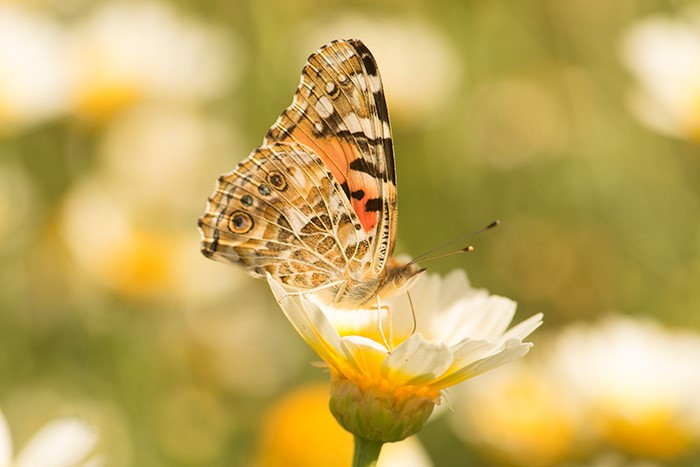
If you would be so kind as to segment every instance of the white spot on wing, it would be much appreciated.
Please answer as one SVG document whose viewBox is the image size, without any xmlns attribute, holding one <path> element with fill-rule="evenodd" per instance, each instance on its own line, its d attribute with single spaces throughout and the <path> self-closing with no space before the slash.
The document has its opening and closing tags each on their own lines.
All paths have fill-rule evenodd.
<svg viewBox="0 0 700 467">
<path fill-rule="evenodd" d="M 391 131 L 388 123 L 386 122 L 382 122 L 383 126 L 383 136 L 386 138 L 391 137 Z"/>
<path fill-rule="evenodd" d="M 354 112 L 350 112 L 344 116 L 344 121 L 348 130 L 353 133 L 357 133 L 362 131 L 362 126 L 358 117 Z"/>
<path fill-rule="evenodd" d="M 326 118 L 330 116 L 333 112 L 334 108 L 330 101 L 326 96 L 322 96 L 316 103 L 314 107 L 321 117 Z"/>
<path fill-rule="evenodd" d="M 366 92 L 367 90 L 367 83 L 365 77 L 365 76 L 358 74 L 351 76 L 351 81 L 359 88 L 360 88 L 362 92 Z"/>
<path fill-rule="evenodd" d="M 370 85 L 370 89 L 374 92 L 380 91 L 382 88 L 381 81 L 378 75 L 368 75 Z"/>
<path fill-rule="evenodd" d="M 303 171 L 303 170 L 297 167 L 294 167 L 293 178 L 294 184 L 298 187 L 302 189 L 306 187 L 307 180 Z"/>
</svg>

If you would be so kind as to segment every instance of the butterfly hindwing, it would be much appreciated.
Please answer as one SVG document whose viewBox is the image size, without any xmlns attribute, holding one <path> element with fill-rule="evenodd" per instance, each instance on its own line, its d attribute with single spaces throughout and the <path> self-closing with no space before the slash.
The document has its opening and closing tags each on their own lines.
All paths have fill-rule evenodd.
<svg viewBox="0 0 700 467">
<path fill-rule="evenodd" d="M 341 188 L 370 242 L 369 273 L 377 274 L 382 271 L 393 249 L 395 239 L 397 211 L 396 180 L 390 124 L 382 84 L 377 65 L 370 51 L 358 40 L 342 40 L 329 43 L 310 56 L 302 71 L 301 81 L 290 107 L 285 110 L 267 134 L 264 145 L 279 141 L 292 141 L 304 146 L 319 156 Z M 359 271 L 365 271 L 364 265 L 351 264 Z"/>
<path fill-rule="evenodd" d="M 199 224 L 203 235 L 202 252 L 212 258 L 240 264 L 256 277 L 268 273 L 287 285 L 307 289 L 339 280 L 348 264 L 369 262 L 369 245 L 368 237 L 339 185 L 320 158 L 305 147 L 295 143 L 273 143 L 257 149 L 232 171 L 220 177 Z"/>
</svg>

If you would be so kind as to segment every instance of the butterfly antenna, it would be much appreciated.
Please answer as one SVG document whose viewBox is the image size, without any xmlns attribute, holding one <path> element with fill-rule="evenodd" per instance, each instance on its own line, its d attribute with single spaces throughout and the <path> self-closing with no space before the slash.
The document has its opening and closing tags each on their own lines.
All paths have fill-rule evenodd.
<svg viewBox="0 0 700 467">
<path fill-rule="evenodd" d="M 467 233 L 434 248 L 420 255 L 412 260 L 409 264 L 413 264 L 422 261 L 430 260 L 456 254 L 471 252 L 475 249 L 471 246 L 468 246 L 452 252 L 442 254 L 428 258 L 426 257 L 433 253 L 463 240 L 469 237 L 486 231 L 496 227 L 500 224 L 500 220 L 495 220 L 481 229 Z"/>
<path fill-rule="evenodd" d="M 475 250 L 473 246 L 469 245 L 465 247 L 458 250 L 444 253 L 433 256 L 427 257 L 421 257 L 420 259 L 411 261 L 409 264 L 415 263 L 417 261 L 424 262 L 455 255 L 465 253 L 469 253 Z"/>
</svg>

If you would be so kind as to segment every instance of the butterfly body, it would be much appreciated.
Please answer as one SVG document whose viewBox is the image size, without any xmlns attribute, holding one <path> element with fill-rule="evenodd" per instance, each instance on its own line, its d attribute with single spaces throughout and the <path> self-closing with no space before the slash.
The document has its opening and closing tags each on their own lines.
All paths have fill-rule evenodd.
<svg viewBox="0 0 700 467">
<path fill-rule="evenodd" d="M 410 286 L 421 271 L 412 264 L 391 258 L 395 240 L 397 211 L 396 182 L 390 125 L 380 78 L 374 58 L 360 40 L 332 41 L 309 57 L 292 105 L 283 112 L 266 136 L 264 142 L 235 168 L 219 178 L 204 215 L 199 220 L 203 254 L 213 259 L 239 264 L 256 277 L 270 275 L 293 291 L 307 292 L 315 300 L 341 308 L 359 308 L 376 304 L 376 297 L 386 297 Z"/>
</svg>

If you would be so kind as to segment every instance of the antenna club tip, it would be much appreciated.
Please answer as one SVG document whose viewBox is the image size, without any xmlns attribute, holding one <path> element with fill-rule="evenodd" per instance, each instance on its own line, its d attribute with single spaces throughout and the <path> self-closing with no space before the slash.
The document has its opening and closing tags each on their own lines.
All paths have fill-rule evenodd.
<svg viewBox="0 0 700 467">
<path fill-rule="evenodd" d="M 486 229 L 490 229 L 498 226 L 499 224 L 500 226 L 500 220 L 495 220 L 489 224 L 486 228 Z"/>
<path fill-rule="evenodd" d="M 466 247 L 461 250 L 468 253 L 471 252 L 472 252 L 476 249 L 472 246 L 470 245 Z"/>
</svg>

